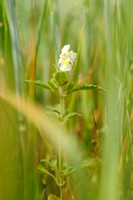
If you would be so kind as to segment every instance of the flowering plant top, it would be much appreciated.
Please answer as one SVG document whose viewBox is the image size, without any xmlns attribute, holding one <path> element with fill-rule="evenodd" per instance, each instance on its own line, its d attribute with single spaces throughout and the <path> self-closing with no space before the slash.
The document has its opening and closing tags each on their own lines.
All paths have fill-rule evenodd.
<svg viewBox="0 0 133 200">
<path fill-rule="evenodd" d="M 41 161 L 47 163 L 47 166 L 45 167 L 41 164 L 38 165 L 38 169 L 39 171 L 48 175 L 52 177 L 55 181 L 60 190 L 60 198 L 59 198 L 55 195 L 51 194 L 48 199 L 58 199 L 63 200 L 63 192 L 65 187 L 67 187 L 67 177 L 77 170 L 77 168 L 73 168 L 68 164 L 64 163 L 63 157 L 63 153 L 61 150 L 61 142 L 60 137 L 61 133 L 61 129 L 65 126 L 66 122 L 72 118 L 78 116 L 82 116 L 76 112 L 68 112 L 70 111 L 65 109 L 65 97 L 66 97 L 72 93 L 75 92 L 86 90 L 95 90 L 104 91 L 104 89 L 98 86 L 92 84 L 88 85 L 89 84 L 81 85 L 77 85 L 73 78 L 73 74 L 71 71 L 73 68 L 76 57 L 79 57 L 80 53 L 79 52 L 81 51 L 78 51 L 78 55 L 70 49 L 70 45 L 65 45 L 62 49 L 59 58 L 58 66 L 54 65 L 56 70 L 54 71 L 56 72 L 51 75 L 50 81 L 49 79 L 46 84 L 45 82 L 38 80 L 34 81 L 30 80 L 25 81 L 28 83 L 34 84 L 33 83 L 37 86 L 41 87 L 50 91 L 54 93 L 59 98 L 60 102 L 60 103 L 53 107 L 53 106 L 48 108 L 47 114 L 53 119 L 60 128 L 59 135 L 59 150 L 56 156 L 50 160 L 44 159 Z M 85 167 L 88 165 L 88 161 L 84 163 L 79 166 L 79 168 Z"/>
<path fill-rule="evenodd" d="M 62 51 L 60 55 L 59 62 L 59 69 L 62 71 L 71 71 L 73 67 L 74 63 L 76 59 L 77 53 L 73 52 L 74 51 L 69 51 L 70 47 L 70 45 L 65 45 L 62 49 Z"/>
</svg>

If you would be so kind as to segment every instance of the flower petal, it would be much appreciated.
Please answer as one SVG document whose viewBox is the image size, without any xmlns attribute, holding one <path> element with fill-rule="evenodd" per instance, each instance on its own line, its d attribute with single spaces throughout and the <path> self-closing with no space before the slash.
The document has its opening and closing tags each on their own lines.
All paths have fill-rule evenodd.
<svg viewBox="0 0 133 200">
<path fill-rule="evenodd" d="M 69 51 L 70 47 L 70 45 L 65 45 L 63 48 L 61 53 L 59 57 L 59 67 L 61 71 L 71 71 L 74 63 L 76 59 L 77 53 L 72 52 L 74 51 Z"/>
<path fill-rule="evenodd" d="M 69 48 L 70 50 L 70 45 L 65 45 L 62 49 L 63 54 L 64 53 L 68 52 Z"/>
<path fill-rule="evenodd" d="M 70 64 L 68 65 L 61 65 L 60 68 L 61 71 L 71 71 L 72 67 Z"/>
</svg>

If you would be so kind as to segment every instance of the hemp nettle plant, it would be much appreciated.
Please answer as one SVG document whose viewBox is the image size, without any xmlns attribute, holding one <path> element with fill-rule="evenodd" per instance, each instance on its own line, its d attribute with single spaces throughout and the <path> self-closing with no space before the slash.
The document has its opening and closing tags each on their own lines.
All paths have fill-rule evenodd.
<svg viewBox="0 0 133 200">
<path fill-rule="evenodd" d="M 68 50 L 70 49 L 70 45 L 65 45 L 63 48 L 59 59 L 58 66 L 54 65 L 56 71 L 53 75 L 52 73 L 52 78 L 45 83 L 44 82 L 39 80 L 34 82 L 36 86 L 42 87 L 43 88 L 49 90 L 59 97 L 60 101 L 60 102 L 59 106 L 51 107 L 49 107 L 49 109 L 48 114 L 56 119 L 57 125 L 63 128 L 66 122 L 71 118 L 77 116 L 81 116 L 81 115 L 75 112 L 70 112 L 65 110 L 65 108 L 64 99 L 69 95 L 74 92 L 82 90 L 103 90 L 102 88 L 95 85 L 86 85 L 76 86 L 74 83 L 73 78 L 70 74 L 73 69 L 75 61 L 76 61 L 77 53 L 73 53 L 75 52 Z M 38 170 L 48 175 L 54 179 L 56 183 L 60 190 L 60 198 L 55 195 L 51 194 L 48 199 L 49 200 L 63 200 L 63 193 L 65 186 L 66 188 L 67 181 L 67 177 L 73 173 L 76 169 L 73 168 L 63 161 L 63 158 L 60 145 L 61 145 L 59 140 L 58 154 L 55 157 L 50 160 L 48 160 L 44 159 L 40 161 L 46 163 L 48 167 L 46 168 L 41 164 L 38 165 Z M 82 163 L 80 167 L 84 167 L 88 165 L 85 161 L 84 163 Z M 33 82 L 29 80 L 28 80 L 25 82 Z M 61 133 L 61 128 L 60 130 L 60 135 Z"/>
</svg>

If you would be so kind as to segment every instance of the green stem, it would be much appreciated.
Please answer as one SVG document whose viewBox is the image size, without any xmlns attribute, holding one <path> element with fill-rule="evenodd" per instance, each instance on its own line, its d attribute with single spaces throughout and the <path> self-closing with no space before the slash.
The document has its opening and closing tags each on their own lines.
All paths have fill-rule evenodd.
<svg viewBox="0 0 133 200">
<path fill-rule="evenodd" d="M 60 187 L 60 200 L 63 200 L 63 189 L 64 188 Z"/>
<path fill-rule="evenodd" d="M 61 144 L 61 128 L 63 127 L 60 127 L 59 136 L 59 150 L 58 155 L 59 169 L 59 175 L 62 169 L 62 159 Z M 64 101 L 63 92 L 63 88 L 61 87 L 59 88 L 60 94 L 60 116 L 62 119 L 63 121 L 64 106 Z M 64 188 L 60 187 L 60 200 L 64 199 L 63 198 L 63 189 Z M 60 176 L 60 181 L 59 179 L 60 182 L 60 186 L 62 183 L 62 179 Z"/>
</svg>

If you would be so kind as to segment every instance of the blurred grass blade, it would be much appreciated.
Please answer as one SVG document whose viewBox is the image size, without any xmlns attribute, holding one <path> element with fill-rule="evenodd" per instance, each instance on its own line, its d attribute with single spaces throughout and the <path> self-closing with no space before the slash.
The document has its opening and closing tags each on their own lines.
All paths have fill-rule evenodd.
<svg viewBox="0 0 133 200">
<path fill-rule="evenodd" d="M 3 168 L 3 177 L 5 177 L 3 181 L 3 195 L 4 193 L 3 199 L 9 198 L 12 199 L 18 198 L 23 199 L 23 194 L 22 190 L 23 186 L 22 181 L 22 175 L 23 177 L 22 169 L 24 166 L 24 162 L 25 152 L 23 144 L 24 144 L 23 139 L 21 128 L 21 122 L 23 121 L 23 117 L 18 109 L 16 113 L 13 109 L 8 108 L 6 119 L 3 117 L 3 123 L 6 128 L 5 134 L 3 134 L 4 130 L 2 127 L 2 133 L 1 138 L 3 142 L 1 144 L 2 148 L 6 146 L 6 149 L 3 149 L 3 156 L 4 161 L 2 162 L 8 165 Z M 24 96 L 23 84 L 24 80 L 24 75 L 23 66 L 20 47 L 18 29 L 16 16 L 15 12 L 14 1 L 4 0 L 2 2 L 4 22 L 4 32 L 0 37 L 3 36 L 4 48 L 5 63 L 5 67 L 4 71 L 6 79 L 6 83 L 10 89 L 15 91 L 16 105 L 20 106 L 18 95 Z M 18 155 L 22 154 L 22 163 L 18 163 L 18 159 L 15 155 L 13 159 L 8 159 L 8 157 L 12 156 L 18 147 L 22 150 L 18 150 Z M 3 116 L 2 113 L 6 112 L 6 107 L 8 106 L 1 102 L 4 107 L 2 109 L 1 116 Z M 10 120 L 10 111 L 12 116 Z M 9 180 L 5 183 L 6 178 Z M 10 140 L 10 145 L 8 141 L 8 140 Z M 7 190 L 9 192 L 6 194 Z M 9 181 L 10 183 L 10 188 L 9 185 Z M 10 126 L 10 130 L 8 129 Z M 20 175 L 18 178 L 18 174 Z M 12 135 L 12 137 L 9 136 Z"/>
<path fill-rule="evenodd" d="M 76 85 L 77 82 L 80 68 L 80 65 L 81 53 L 83 40 L 84 26 L 82 26 L 80 35 L 80 39 L 78 49 L 77 56 L 74 68 L 73 75 L 73 80 Z"/>
<path fill-rule="evenodd" d="M 46 15 L 48 5 L 48 1 L 50 0 L 44 0 L 44 4 L 40 17 L 38 26 L 37 30 L 37 34 L 36 49 L 36 58 L 37 56 L 38 50 L 41 38 L 41 36 L 44 30 L 44 23 Z"/>
<path fill-rule="evenodd" d="M 39 195 L 37 182 L 37 178 L 36 169 L 37 171 L 36 160 L 35 154 L 36 142 L 37 138 L 36 129 L 33 125 L 34 124 L 29 124 L 29 129 L 30 131 L 28 139 L 27 150 L 26 161 L 25 166 L 26 164 L 24 174 L 25 174 L 24 181 L 25 188 L 24 193 L 24 199 L 27 200 L 39 200 Z"/>
<path fill-rule="evenodd" d="M 100 199 L 103 200 L 103 199 L 114 200 L 119 199 L 118 194 L 119 189 L 121 181 L 118 182 L 118 171 L 120 155 L 119 148 L 120 150 L 120 128 L 121 118 L 122 116 L 120 112 L 120 101 L 118 101 L 119 95 L 119 87 L 121 86 L 117 80 L 117 79 L 120 80 L 120 74 L 117 62 L 116 61 L 116 57 L 118 49 L 115 45 L 115 38 L 117 33 L 113 30 L 117 28 L 117 27 L 115 19 L 114 8 L 115 8 L 111 0 L 108 1 L 104 0 L 104 12 L 105 22 L 106 38 L 107 60 L 106 84 L 107 88 L 106 98 L 107 112 L 107 121 L 108 127 L 107 134 L 104 138 L 103 155 L 103 164 L 104 162 L 103 173 L 101 178 L 101 182 Z"/>
<path fill-rule="evenodd" d="M 83 37 L 84 27 L 82 27 L 80 35 L 80 38 L 78 50 L 76 61 L 74 68 L 73 75 L 73 81 L 75 85 L 77 84 L 79 72 L 80 66 L 81 51 L 82 47 Z M 69 106 L 68 110 L 69 109 L 71 111 L 73 111 L 73 109 L 75 101 L 75 94 L 73 94 L 70 101 Z"/>
<path fill-rule="evenodd" d="M 11 43 L 11 55 L 9 56 L 7 56 L 7 61 L 10 57 L 13 62 L 13 67 L 15 83 L 15 90 L 18 97 L 18 94 L 23 94 L 23 89 L 24 81 L 22 63 L 21 52 L 20 48 L 18 32 L 17 23 L 15 12 L 15 10 L 14 1 L 7 0 L 3 1 L 3 5 L 5 10 L 7 23 L 7 27 L 9 27 L 9 29 L 10 35 L 7 35 L 7 41 L 9 36 L 10 37 Z M 23 139 L 24 135 L 23 136 L 19 135 L 21 142 L 22 146 L 24 165 L 23 163 L 24 170 L 25 190 L 25 199 L 38 199 L 37 194 L 38 189 L 37 186 L 37 181 L 35 172 L 35 168 L 34 163 L 35 165 L 34 147 L 36 143 L 36 136 L 35 132 L 34 127 L 31 127 L 30 131 L 31 129 L 32 134 L 29 134 L 29 142 L 27 150 Z M 17 96 L 18 102 L 17 100 L 18 105 L 20 103 L 18 98 Z M 7 48 L 7 52 L 9 51 Z M 20 119 L 22 118 L 20 115 Z M 25 159 L 25 155 L 26 153 L 26 157 Z M 32 162 L 32 167 L 31 165 Z M 25 166 L 26 163 L 26 168 Z"/>
<path fill-rule="evenodd" d="M 7 44 L 9 45 L 9 49 L 6 49 L 6 51 L 10 51 L 10 46 L 11 48 L 11 52 L 13 64 L 13 70 L 15 82 L 15 86 L 16 94 L 23 94 L 23 86 L 24 76 L 22 59 L 20 47 L 18 31 L 16 16 L 15 14 L 14 1 L 10 0 L 3 0 L 3 10 L 5 13 L 7 25 L 7 29 L 9 28 L 10 35 L 7 35 L 7 37 L 10 37 L 11 44 Z M 8 61 L 8 56 L 7 59 Z M 6 48 L 8 48 L 7 46 Z M 8 33 L 8 30 L 7 31 Z M 7 39 L 8 41 L 8 38 Z"/>
</svg>

